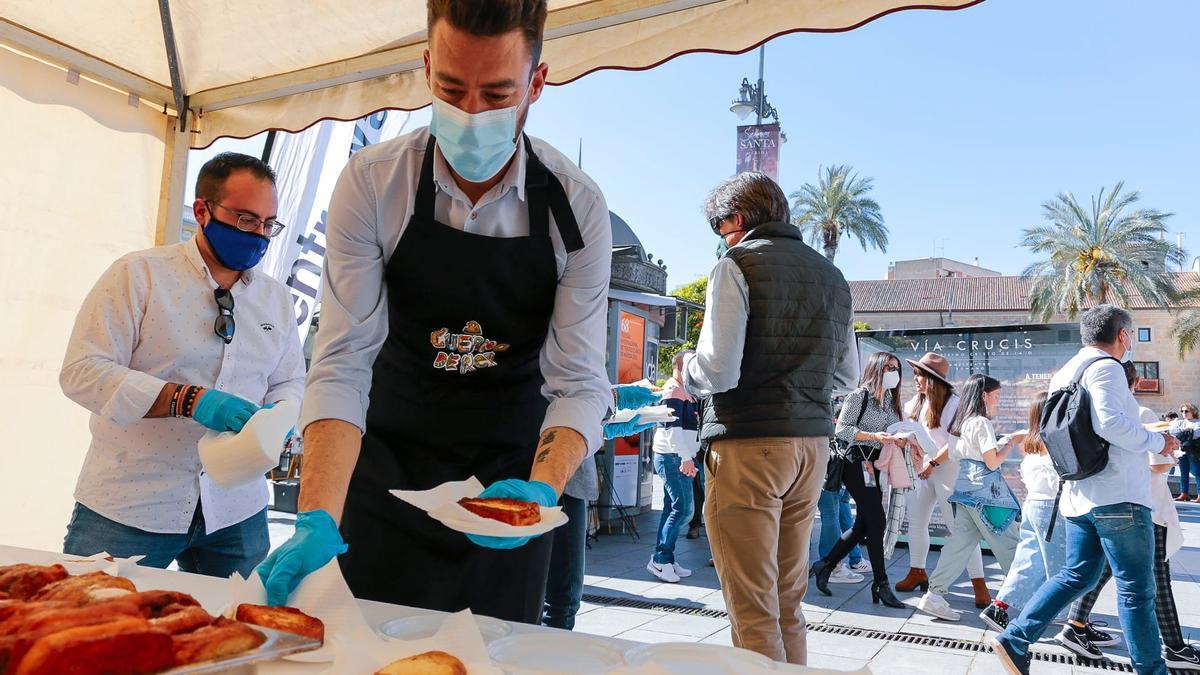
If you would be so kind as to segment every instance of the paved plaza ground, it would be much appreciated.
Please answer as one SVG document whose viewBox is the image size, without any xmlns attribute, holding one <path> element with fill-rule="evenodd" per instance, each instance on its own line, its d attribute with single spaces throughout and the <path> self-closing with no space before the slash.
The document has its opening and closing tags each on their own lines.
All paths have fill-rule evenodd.
<svg viewBox="0 0 1200 675">
<path fill-rule="evenodd" d="M 710 556 L 706 534 L 697 540 L 678 539 L 677 561 L 695 573 L 679 583 L 662 583 L 644 569 L 653 549 L 661 505 L 661 486 L 657 484 L 654 509 L 635 518 L 639 540 L 629 533 L 604 529 L 588 551 L 585 598 L 577 620 L 576 631 L 648 643 L 685 641 L 731 645 L 731 631 L 715 569 L 706 565 Z M 825 597 L 811 586 L 803 608 L 811 627 L 808 639 L 810 666 L 854 671 L 866 664 L 876 674 L 939 673 L 1003 674 L 1003 669 L 983 645 L 987 633 L 974 608 L 970 585 L 964 576 L 949 598 L 951 605 L 965 613 L 959 624 L 936 620 L 914 610 L 920 593 L 897 595 L 913 609 L 892 609 L 870 603 L 869 584 L 831 585 L 834 597 Z M 1185 546 L 1171 561 L 1174 591 L 1186 639 L 1200 635 L 1200 505 L 1181 505 Z M 1033 663 L 1033 673 L 1049 675 L 1130 671 L 1127 653 L 1120 648 L 1105 649 L 1114 658 L 1107 664 L 1082 664 L 1062 648 L 1044 639 L 1037 649 L 1051 658 Z M 1104 621 L 1119 634 L 1114 585 L 1110 583 L 1094 609 L 1093 620 Z M 291 535 L 293 516 L 271 511 L 272 545 Z M 901 545 L 888 565 L 892 582 L 903 577 L 908 568 L 907 550 Z M 995 592 L 1003 579 L 995 559 L 985 555 L 990 588 Z M 936 565 L 937 552 L 930 552 L 929 571 Z M 813 538 L 815 556 L 816 526 Z"/>
</svg>

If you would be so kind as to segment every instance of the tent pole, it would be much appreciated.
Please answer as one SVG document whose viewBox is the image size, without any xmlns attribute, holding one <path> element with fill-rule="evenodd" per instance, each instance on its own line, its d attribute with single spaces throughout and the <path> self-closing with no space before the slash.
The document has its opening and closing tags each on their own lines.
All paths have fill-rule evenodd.
<svg viewBox="0 0 1200 675">
<path fill-rule="evenodd" d="M 179 131 L 186 131 L 187 125 L 188 103 L 179 62 L 169 4 L 169 0 L 159 0 L 158 3 L 163 31 L 165 48 L 171 80 L 174 103 L 179 116 L 178 123 Z"/>
<path fill-rule="evenodd" d="M 177 243 L 181 236 L 181 219 L 183 211 L 183 202 L 187 171 L 187 162 L 190 145 L 187 131 L 179 131 L 178 117 L 167 117 L 164 140 L 165 146 L 155 237 L 155 245 L 163 245 Z"/>
</svg>

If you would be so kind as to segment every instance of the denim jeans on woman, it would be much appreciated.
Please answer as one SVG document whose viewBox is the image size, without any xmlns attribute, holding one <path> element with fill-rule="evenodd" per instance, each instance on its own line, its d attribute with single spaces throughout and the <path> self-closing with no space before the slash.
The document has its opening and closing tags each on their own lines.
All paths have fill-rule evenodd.
<svg viewBox="0 0 1200 675">
<path fill-rule="evenodd" d="M 581 605 L 586 555 L 588 519 L 587 500 L 563 494 L 558 503 L 568 518 L 567 524 L 555 530 L 552 547 L 550 569 L 547 580 L 542 619 L 542 625 L 568 630 L 573 630 L 577 613 Z"/>
<path fill-rule="evenodd" d="M 1021 613 L 998 638 L 1019 655 L 1028 654 L 1030 645 L 1038 640 L 1054 617 L 1064 608 L 1095 586 L 1107 559 L 1118 582 L 1118 612 L 1135 671 L 1141 675 L 1166 675 L 1167 671 L 1161 652 L 1161 645 L 1156 617 L 1154 567 L 1154 537 L 1151 510 L 1145 506 L 1126 502 L 1095 508 L 1083 516 L 1063 518 L 1061 534 L 1056 526 L 1056 536 L 1064 536 L 1067 553 L 1065 565 L 1058 573 L 1039 589 Z"/>
<path fill-rule="evenodd" d="M 850 498 L 849 493 L 844 486 L 837 491 L 822 490 L 818 503 L 821 525 L 818 546 L 819 558 L 823 560 L 828 556 L 834 546 L 843 533 L 853 527 L 853 516 L 850 506 Z M 860 546 L 855 546 L 846 557 L 850 565 L 855 565 L 862 559 Z"/>
<path fill-rule="evenodd" d="M 1066 537 L 1061 534 L 1047 542 L 1044 537 L 1055 510 L 1054 500 L 1036 499 L 1027 499 L 1022 508 L 1022 520 L 1019 531 L 1020 538 L 1012 565 L 996 598 L 1010 606 L 1014 614 L 1024 609 L 1037 591 L 1063 567 L 1066 557 Z M 1057 617 L 1065 617 L 1065 609 Z"/>
<path fill-rule="evenodd" d="M 664 503 L 658 531 L 657 545 L 652 560 L 658 564 L 669 564 L 675 562 L 674 552 L 677 538 L 681 529 L 686 525 L 692 506 L 692 478 L 683 475 L 680 470 L 682 462 L 681 457 L 675 454 L 655 453 L 654 454 L 654 466 L 656 472 L 664 482 Z"/>
<path fill-rule="evenodd" d="M 1190 494 L 1190 478 L 1193 474 L 1197 480 L 1197 490 L 1200 491 L 1200 455 L 1191 451 L 1185 451 L 1179 459 L 1180 483 L 1180 490 L 1182 494 Z"/>
</svg>

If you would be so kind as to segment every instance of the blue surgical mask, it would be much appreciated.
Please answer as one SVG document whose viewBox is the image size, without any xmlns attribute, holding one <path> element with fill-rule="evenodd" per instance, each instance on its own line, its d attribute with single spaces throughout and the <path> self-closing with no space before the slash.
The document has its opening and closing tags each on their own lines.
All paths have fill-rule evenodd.
<svg viewBox="0 0 1200 675">
<path fill-rule="evenodd" d="M 721 237 L 718 244 L 716 251 L 716 256 L 719 260 L 729 248 L 729 246 L 724 237 Z"/>
<path fill-rule="evenodd" d="M 223 266 L 236 271 L 243 271 L 251 268 L 258 264 L 266 253 L 270 240 L 258 234 L 243 231 L 233 226 L 218 220 L 211 215 L 203 230 L 205 237 L 209 243 L 217 259 Z"/>
<path fill-rule="evenodd" d="M 443 156 L 455 172 L 465 180 L 475 183 L 484 182 L 496 176 L 510 160 L 516 149 L 519 110 L 531 91 L 531 82 L 520 102 L 512 107 L 473 113 L 468 113 L 434 96 L 430 132 L 437 140 L 437 144 Z"/>
<path fill-rule="evenodd" d="M 1129 348 L 1124 352 L 1122 360 L 1124 362 L 1131 362 L 1133 358 L 1133 344 L 1132 333 L 1130 333 L 1130 339 Z"/>
</svg>

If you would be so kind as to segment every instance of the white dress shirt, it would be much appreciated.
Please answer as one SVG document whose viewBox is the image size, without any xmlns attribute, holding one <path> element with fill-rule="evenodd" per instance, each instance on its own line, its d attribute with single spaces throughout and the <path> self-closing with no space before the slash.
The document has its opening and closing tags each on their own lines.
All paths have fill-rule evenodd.
<svg viewBox="0 0 1200 675">
<path fill-rule="evenodd" d="M 1146 453 L 1160 453 L 1165 445 L 1162 435 L 1148 431 L 1141 425 L 1138 404 L 1128 385 L 1122 366 L 1114 360 L 1105 360 L 1092 365 L 1082 377 L 1080 385 L 1086 388 L 1091 398 L 1093 428 L 1098 435 L 1110 442 L 1107 465 L 1100 473 L 1082 480 L 1065 482 L 1060 507 L 1063 516 L 1076 517 L 1087 514 L 1096 507 L 1128 502 L 1153 508 L 1149 463 Z M 1049 392 L 1069 386 L 1087 361 L 1109 355 L 1095 347 L 1084 347 L 1050 379 Z"/>
<path fill-rule="evenodd" d="M 364 429 L 374 361 L 389 331 L 385 270 L 413 212 L 417 184 L 429 133 L 423 128 L 393 140 L 369 146 L 355 155 L 339 177 L 328 211 L 327 251 L 320 323 L 299 429 L 321 419 L 340 419 Z M 549 331 L 540 355 L 540 367 L 546 382 L 541 391 L 550 403 L 541 429 L 560 426 L 574 429 L 584 437 L 590 456 L 602 443 L 601 424 L 613 399 L 606 371 L 607 329 L 607 295 L 611 270 L 611 221 L 606 203 L 598 187 L 565 156 L 541 140 L 530 137 L 536 155 L 562 184 L 579 226 L 585 248 L 567 255 L 552 215 L 550 230 L 559 276 Z M 515 158 L 500 182 L 474 205 L 458 187 L 440 153 L 435 156 L 433 177 L 437 190 L 433 215 L 440 222 L 465 232 L 497 238 L 528 236 L 529 224 L 525 188 L 525 148 L 519 142 Z M 429 251 L 430 256 L 451 255 L 449 251 Z"/>
<path fill-rule="evenodd" d="M 206 430 L 192 419 L 143 419 L 167 382 L 200 385 L 240 396 L 258 404 L 300 399 L 303 393 L 304 363 L 287 288 L 266 275 L 247 270 L 232 289 L 236 332 L 228 346 L 212 330 L 218 310 L 212 291 L 217 288 L 194 240 L 131 253 L 117 260 L 99 279 L 79 310 L 60 375 L 61 388 L 69 398 L 91 411 L 90 426 L 92 440 L 75 488 L 75 500 L 101 515 L 125 525 L 155 533 L 187 533 L 200 499 L 208 533 L 242 521 L 266 507 L 268 498 L 265 480 L 229 490 L 218 487 L 202 471 L 196 443 Z"/>
<path fill-rule="evenodd" d="M 749 316 L 749 290 L 743 274 L 735 261 L 727 256 L 718 260 L 711 273 L 706 291 L 706 305 L 703 324 L 694 355 L 688 357 L 683 368 L 686 389 L 694 396 L 703 397 L 732 390 L 738 385 Z M 846 348 L 835 370 L 833 395 L 846 394 L 857 387 L 860 375 L 857 342 L 851 319 Z"/>
</svg>

